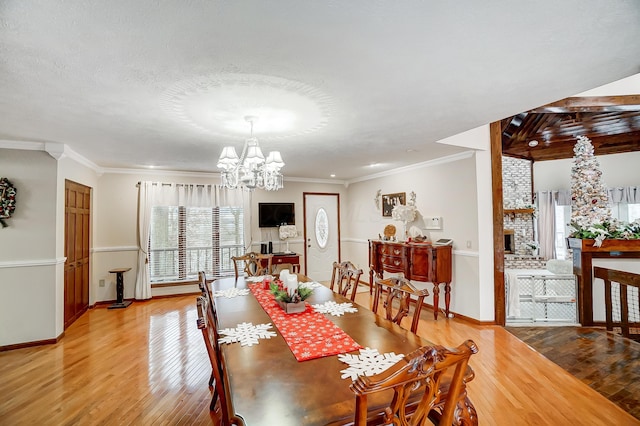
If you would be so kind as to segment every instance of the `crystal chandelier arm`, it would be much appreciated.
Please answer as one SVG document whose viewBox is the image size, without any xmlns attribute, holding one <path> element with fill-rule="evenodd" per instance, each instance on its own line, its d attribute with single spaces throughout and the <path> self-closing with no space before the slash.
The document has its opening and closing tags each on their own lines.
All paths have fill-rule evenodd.
<svg viewBox="0 0 640 426">
<path fill-rule="evenodd" d="M 250 138 L 245 141 L 240 157 L 238 157 L 234 147 L 225 147 L 220 156 L 217 166 L 224 171 L 221 174 L 222 182 L 224 186 L 230 189 L 234 189 L 241 185 L 250 190 L 257 188 L 262 188 L 269 191 L 282 189 L 283 185 L 283 177 L 280 170 L 285 164 L 279 151 L 273 151 L 269 153 L 266 159 L 260 148 L 258 139 L 253 136 L 253 126 L 254 122 L 257 118 L 252 116 L 248 116 L 244 119 L 251 124 L 251 133 Z"/>
</svg>

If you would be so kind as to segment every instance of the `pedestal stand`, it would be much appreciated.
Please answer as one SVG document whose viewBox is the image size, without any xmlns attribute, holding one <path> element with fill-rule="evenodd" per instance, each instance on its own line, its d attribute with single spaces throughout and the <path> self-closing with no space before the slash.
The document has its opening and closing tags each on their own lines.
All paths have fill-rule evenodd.
<svg viewBox="0 0 640 426">
<path fill-rule="evenodd" d="M 124 301 L 124 283 L 123 274 L 132 268 L 119 268 L 117 269 L 113 269 L 108 272 L 115 273 L 117 282 L 116 281 L 116 286 L 117 298 L 116 302 L 108 307 L 108 309 L 126 308 L 133 302 L 129 301 Z"/>
</svg>

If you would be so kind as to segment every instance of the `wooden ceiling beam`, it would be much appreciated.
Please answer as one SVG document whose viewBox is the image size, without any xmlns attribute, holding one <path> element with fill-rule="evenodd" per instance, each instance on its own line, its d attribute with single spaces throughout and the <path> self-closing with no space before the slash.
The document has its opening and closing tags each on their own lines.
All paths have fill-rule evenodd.
<svg viewBox="0 0 640 426">
<path fill-rule="evenodd" d="M 526 155 L 524 151 L 504 152 L 505 155 L 539 161 L 572 158 L 574 154 L 573 149 L 576 141 L 575 137 L 570 139 L 555 140 L 550 143 L 541 143 L 536 147 L 526 149 Z M 596 156 L 630 152 L 634 152 L 640 150 L 640 132 L 634 132 L 621 135 L 593 137 L 591 140 L 594 147 L 594 152 Z"/>
<path fill-rule="evenodd" d="M 608 96 L 586 97 L 571 97 L 530 110 L 531 113 L 562 113 L 585 112 L 609 112 L 632 111 L 640 111 L 640 95 L 626 95 L 622 96 Z"/>
</svg>

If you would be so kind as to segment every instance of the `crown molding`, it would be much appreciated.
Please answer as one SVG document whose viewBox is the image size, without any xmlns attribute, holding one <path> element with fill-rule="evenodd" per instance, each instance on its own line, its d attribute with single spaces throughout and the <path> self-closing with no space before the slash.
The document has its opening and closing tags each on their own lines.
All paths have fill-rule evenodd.
<svg viewBox="0 0 640 426">
<path fill-rule="evenodd" d="M 158 169 L 136 168 L 102 168 L 74 151 L 66 144 L 43 142 L 0 140 L 0 148 L 45 151 L 57 160 L 68 157 L 93 170 L 100 175 L 107 174 L 161 175 L 170 176 L 190 177 L 220 179 L 220 173 L 179 171 Z M 285 177 L 284 182 L 290 182 L 324 184 L 349 186 L 350 184 L 394 175 L 410 171 L 457 161 L 470 158 L 476 151 L 470 150 L 461 153 L 394 169 L 348 180 L 322 179 L 295 177 Z"/>
<path fill-rule="evenodd" d="M 123 168 L 103 168 L 102 171 L 106 174 L 123 174 L 146 175 L 156 175 L 173 176 L 186 177 L 220 179 L 220 173 L 204 172 L 199 172 L 177 171 L 157 169 L 145 169 Z M 284 182 L 295 182 L 316 183 L 342 185 L 347 185 L 347 181 L 324 179 L 303 178 L 291 177 L 284 177 Z"/>
<path fill-rule="evenodd" d="M 45 151 L 45 143 L 43 142 L 22 141 L 6 140 L 0 140 L 0 148 L 9 149 L 25 150 L 40 151 Z"/>
<path fill-rule="evenodd" d="M 395 168 L 395 169 L 353 179 L 348 181 L 347 185 L 354 183 L 390 176 L 411 171 L 453 162 L 469 158 L 475 154 L 475 150 L 464 151 L 464 152 L 448 156 L 422 162 L 407 166 Z"/>
<path fill-rule="evenodd" d="M 91 169 L 98 174 L 103 174 L 103 169 L 96 164 L 76 152 L 67 145 L 65 144 L 54 142 L 40 142 L 26 141 L 0 140 L 0 148 L 9 149 L 40 151 L 47 152 L 52 157 L 58 161 L 66 157 L 71 159 Z"/>
<path fill-rule="evenodd" d="M 102 168 L 103 172 L 106 174 L 123 174 L 146 175 L 180 176 L 181 177 L 208 178 L 214 178 L 218 179 L 221 175 L 219 173 L 203 172 L 178 171 L 174 170 L 142 168 Z"/>
</svg>

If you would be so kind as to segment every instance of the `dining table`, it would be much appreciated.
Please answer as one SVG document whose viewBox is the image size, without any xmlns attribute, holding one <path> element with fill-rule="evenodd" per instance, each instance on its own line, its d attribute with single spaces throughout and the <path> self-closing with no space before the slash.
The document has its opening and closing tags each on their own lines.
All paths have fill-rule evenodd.
<svg viewBox="0 0 640 426">
<path fill-rule="evenodd" d="M 349 387 L 353 380 L 349 377 L 343 378 L 342 371 L 350 367 L 336 355 L 324 356 L 299 362 L 274 324 L 275 336 L 262 339 L 256 344 L 243 346 L 239 343 L 220 344 L 227 372 L 230 397 L 234 412 L 241 417 L 247 426 L 264 425 L 294 426 L 338 424 L 353 421 L 355 410 L 355 395 Z M 418 348 L 432 343 L 344 297 L 323 285 L 319 285 L 305 302 L 312 306 L 331 301 L 338 303 L 351 303 L 358 312 L 350 312 L 337 316 L 327 313 L 323 315 L 362 347 L 377 350 L 379 354 L 408 354 Z M 238 297 L 214 297 L 218 321 L 218 329 L 234 328 L 242 323 L 263 324 L 273 324 L 272 320 L 252 292 Z M 252 283 L 243 277 L 230 277 L 216 280 L 211 283 L 212 293 L 249 289 Z M 390 402 L 393 393 L 380 392 L 369 396 L 369 407 L 382 406 Z M 299 282 L 311 282 L 308 277 L 298 273 Z"/>
</svg>

